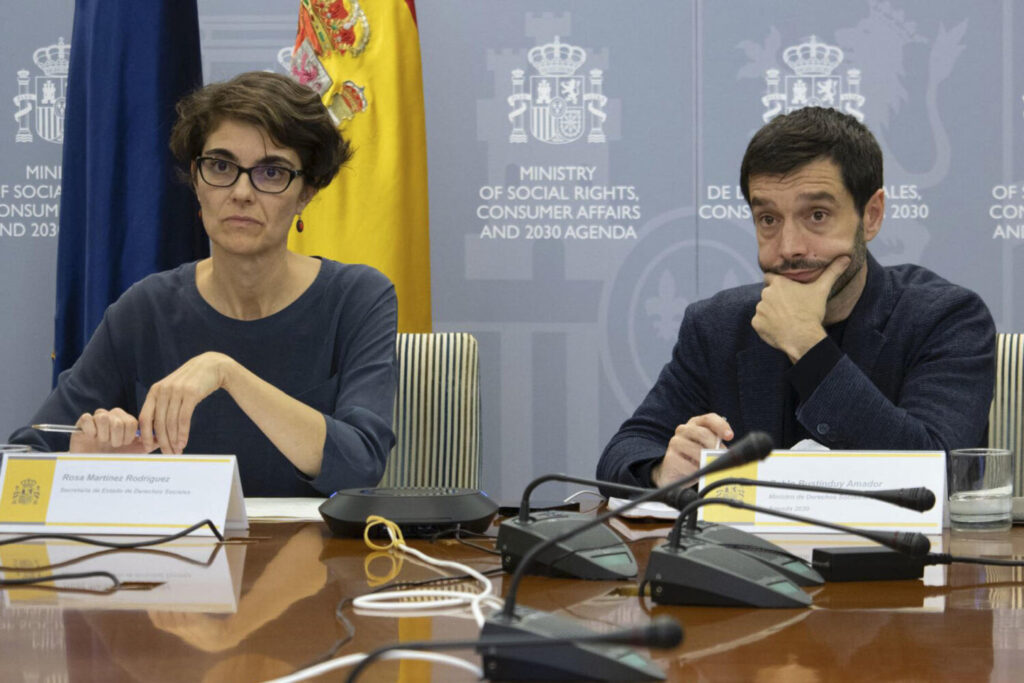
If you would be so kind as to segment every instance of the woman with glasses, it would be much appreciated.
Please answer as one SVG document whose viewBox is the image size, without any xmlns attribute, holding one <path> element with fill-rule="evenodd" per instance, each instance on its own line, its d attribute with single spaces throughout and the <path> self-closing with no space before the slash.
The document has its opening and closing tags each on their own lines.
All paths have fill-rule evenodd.
<svg viewBox="0 0 1024 683">
<path fill-rule="evenodd" d="M 211 244 L 211 257 L 142 279 L 111 305 L 78 362 L 64 373 L 32 423 L 70 423 L 79 429 L 69 436 L 22 429 L 11 440 L 44 449 L 95 452 L 229 453 L 237 455 L 246 496 L 309 496 L 378 483 L 394 439 L 391 424 L 396 378 L 395 344 L 397 304 L 394 288 L 384 275 L 371 268 L 304 256 L 287 250 L 287 239 L 293 223 L 302 230 L 301 212 L 318 190 L 328 184 L 351 153 L 316 93 L 276 73 L 252 72 L 201 89 L 181 100 L 170 144 L 198 198 L 200 214 Z"/>
</svg>

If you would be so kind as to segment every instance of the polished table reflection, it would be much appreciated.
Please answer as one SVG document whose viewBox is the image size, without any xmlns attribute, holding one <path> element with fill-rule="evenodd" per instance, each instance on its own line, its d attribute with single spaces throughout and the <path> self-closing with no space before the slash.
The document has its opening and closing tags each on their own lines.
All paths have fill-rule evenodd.
<svg viewBox="0 0 1024 683">
<path fill-rule="evenodd" d="M 370 551 L 360 539 L 335 539 L 321 522 L 253 522 L 244 542 L 216 548 L 212 541 L 192 539 L 183 547 L 165 547 L 163 555 L 118 552 L 90 559 L 91 565 L 108 562 L 113 566 L 160 566 L 160 587 L 103 596 L 30 588 L 0 589 L 0 681 L 258 681 L 284 675 L 332 655 L 366 652 L 386 643 L 430 639 L 469 639 L 479 634 L 468 609 L 445 614 L 396 618 L 358 613 L 347 600 L 389 582 L 435 578 L 438 572 L 413 560 Z M 650 652 L 671 680 L 802 681 L 883 680 L 924 681 L 1020 680 L 1024 670 L 1024 569 L 961 564 L 928 569 L 924 580 L 827 584 L 810 590 L 814 605 L 806 609 L 662 607 L 636 595 L 636 582 L 592 582 L 527 576 L 518 593 L 521 604 L 561 613 L 602 632 L 648 621 L 654 615 L 669 614 L 685 626 L 685 641 L 674 650 Z M 945 535 L 942 550 L 958 555 L 1024 558 L 1024 528 L 1009 532 Z M 374 664 L 360 680 L 475 680 L 468 672 L 428 663 L 387 661 Z M 416 541 L 410 544 L 435 557 L 462 562 L 482 571 L 500 567 L 499 558 L 451 540 Z M 846 539 L 818 536 L 783 544 L 806 558 L 812 546 Z M 651 547 L 662 539 L 644 538 L 631 543 L 642 571 Z M 345 669 L 315 680 L 342 680 Z M 630 523 L 630 530 L 647 533 L 652 527 Z M 9 566 L 10 551 L 0 554 L 0 563 Z M 479 663 L 472 652 L 453 653 Z M 96 549 L 78 549 L 82 556 Z"/>
</svg>

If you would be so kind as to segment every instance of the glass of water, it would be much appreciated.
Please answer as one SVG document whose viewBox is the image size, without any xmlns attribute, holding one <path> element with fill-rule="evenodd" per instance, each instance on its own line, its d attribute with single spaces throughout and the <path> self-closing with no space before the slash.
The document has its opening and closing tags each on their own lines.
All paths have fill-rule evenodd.
<svg viewBox="0 0 1024 683">
<path fill-rule="evenodd" d="M 1010 528 L 1012 521 L 1013 460 L 1011 451 L 1004 449 L 975 448 L 950 451 L 947 463 L 950 523 L 953 529 L 966 530 L 1005 530 Z"/>
</svg>

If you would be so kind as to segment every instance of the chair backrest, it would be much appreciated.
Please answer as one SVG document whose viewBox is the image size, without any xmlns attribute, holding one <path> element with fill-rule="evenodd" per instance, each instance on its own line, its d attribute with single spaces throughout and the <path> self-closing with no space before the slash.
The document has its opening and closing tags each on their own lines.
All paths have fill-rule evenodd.
<svg viewBox="0 0 1024 683">
<path fill-rule="evenodd" d="M 477 340 L 469 333 L 403 333 L 398 335 L 397 346 L 399 377 L 394 416 L 395 443 L 379 487 L 455 487 L 480 488 L 480 442 L 479 359 Z"/>
<path fill-rule="evenodd" d="M 1011 450 L 1014 462 L 1014 496 L 1024 496 L 1024 333 L 999 333 L 997 338 L 995 390 L 989 417 L 989 446 Z"/>
</svg>

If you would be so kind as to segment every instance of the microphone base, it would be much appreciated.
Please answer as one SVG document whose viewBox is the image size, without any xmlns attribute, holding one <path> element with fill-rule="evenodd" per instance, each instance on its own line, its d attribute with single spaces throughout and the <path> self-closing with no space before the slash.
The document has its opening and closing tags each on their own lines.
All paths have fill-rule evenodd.
<svg viewBox="0 0 1024 683">
<path fill-rule="evenodd" d="M 774 608 L 797 608 L 810 606 L 811 597 L 794 583 L 768 565 L 737 551 L 714 544 L 684 539 L 678 549 L 671 549 L 667 543 L 651 551 L 644 582 L 651 584 L 651 596 L 655 603 L 677 605 L 732 606 Z"/>
<path fill-rule="evenodd" d="M 750 546 L 747 548 L 731 548 L 768 565 L 799 586 L 818 586 L 824 584 L 825 579 L 819 572 L 806 564 L 785 554 L 783 549 L 775 544 L 748 532 L 725 525 L 701 522 L 693 534 L 684 526 L 683 533 L 689 539 L 722 545 Z M 757 549 L 764 549 L 763 553 Z"/>
<path fill-rule="evenodd" d="M 665 681 L 665 675 L 654 663 L 634 649 L 623 645 L 592 642 L 582 642 L 553 645 L 492 647 L 482 646 L 477 649 L 483 660 L 484 677 L 489 680 L 606 681 Z M 514 618 L 509 622 L 500 611 L 488 618 L 481 631 L 481 638 L 531 637 L 536 639 L 585 637 L 597 634 L 577 622 L 549 613 L 520 606 L 516 608 Z"/>
<path fill-rule="evenodd" d="M 597 526 L 543 550 L 532 562 L 526 573 L 545 576 L 599 580 L 620 580 L 634 578 L 638 572 L 637 562 L 629 548 L 621 538 L 606 526 Z M 507 519 L 500 524 L 495 548 L 501 553 L 503 569 L 510 573 L 515 570 L 526 553 L 539 544 L 591 521 L 594 517 L 578 513 L 554 510 L 532 513 L 527 523 L 520 522 L 518 516 Z"/>
</svg>

